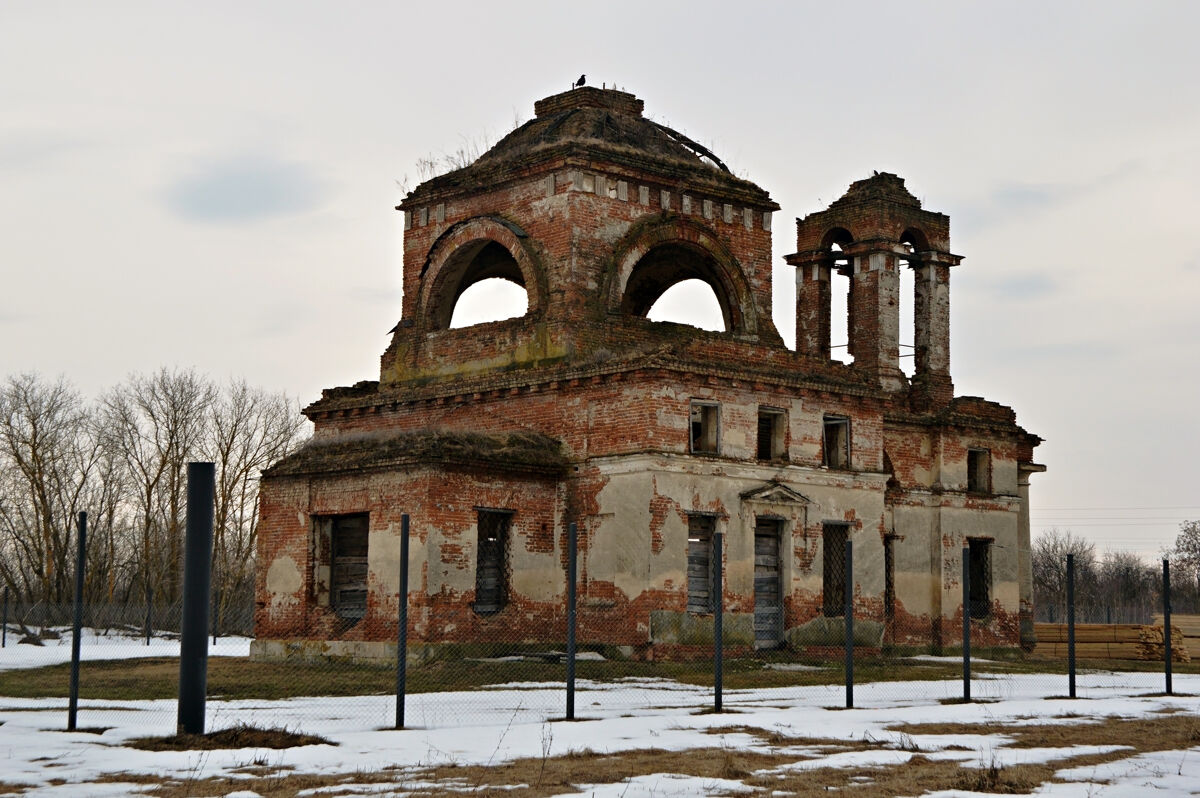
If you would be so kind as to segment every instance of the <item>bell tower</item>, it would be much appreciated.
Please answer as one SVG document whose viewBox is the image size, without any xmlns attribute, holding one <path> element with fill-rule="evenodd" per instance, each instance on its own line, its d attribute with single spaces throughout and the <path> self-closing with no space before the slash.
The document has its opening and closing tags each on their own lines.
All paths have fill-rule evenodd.
<svg viewBox="0 0 1200 798">
<path fill-rule="evenodd" d="M 906 189 L 902 177 L 880 172 L 852 184 L 847 193 L 827 209 L 797 220 L 797 251 L 785 259 L 796 268 L 797 302 L 797 351 L 816 368 L 831 363 L 831 279 L 835 271 L 850 278 L 848 309 L 849 352 L 855 357 L 851 368 L 884 390 L 894 393 L 910 388 L 914 406 L 924 409 L 944 406 L 954 397 L 949 365 L 949 270 L 962 259 L 949 251 L 949 216 L 922 209 L 920 201 Z M 899 303 L 913 302 L 915 373 L 910 383 L 899 367 Z M 901 268 L 914 269 L 914 296 L 900 297 Z"/>
</svg>

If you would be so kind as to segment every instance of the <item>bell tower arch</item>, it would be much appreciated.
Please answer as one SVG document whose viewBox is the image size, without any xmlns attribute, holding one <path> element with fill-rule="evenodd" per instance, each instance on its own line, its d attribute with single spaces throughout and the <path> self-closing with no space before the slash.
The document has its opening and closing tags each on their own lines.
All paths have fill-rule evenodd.
<svg viewBox="0 0 1200 798">
<path fill-rule="evenodd" d="M 827 209 L 797 220 L 797 251 L 785 259 L 796 268 L 797 302 L 797 351 L 815 366 L 830 362 L 830 280 L 834 270 L 849 275 L 851 283 L 848 305 L 850 350 L 855 359 L 851 367 L 888 391 L 912 390 L 914 403 L 927 407 L 945 406 L 953 397 L 949 355 L 949 270 L 963 259 L 949 251 L 949 217 L 923 209 L 919 200 L 906 189 L 902 178 L 890 173 L 876 173 L 871 177 L 853 183 L 847 193 Z M 915 369 L 911 382 L 900 369 L 900 303 L 912 302 Z M 900 269 L 913 269 L 913 296 L 900 296 Z"/>
</svg>

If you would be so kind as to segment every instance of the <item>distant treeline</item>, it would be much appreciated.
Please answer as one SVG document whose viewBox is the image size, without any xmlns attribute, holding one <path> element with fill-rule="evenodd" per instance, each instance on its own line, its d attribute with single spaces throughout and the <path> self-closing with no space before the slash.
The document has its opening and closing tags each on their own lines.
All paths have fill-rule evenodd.
<svg viewBox="0 0 1200 798">
<path fill-rule="evenodd" d="M 134 375 L 90 402 L 63 379 L 50 380 L 34 373 L 9 376 L 0 386 L 0 584 L 8 587 L 14 601 L 59 603 L 72 600 L 77 514 L 88 512 L 85 601 L 105 605 L 153 605 L 174 603 L 181 593 L 187 462 L 210 461 L 216 466 L 213 585 L 223 605 L 252 601 L 259 475 L 262 469 L 294 449 L 304 438 L 307 423 L 293 400 L 234 381 L 222 385 L 193 371 L 162 369 L 150 375 Z"/>
<path fill-rule="evenodd" d="M 1161 560 L 1149 564 L 1135 554 L 1123 551 L 1105 551 L 1102 556 L 1097 556 L 1095 544 L 1069 531 L 1051 530 L 1038 536 L 1033 543 L 1032 561 L 1035 610 L 1037 621 L 1064 622 L 1066 618 L 1067 600 L 1066 554 L 1074 554 L 1075 597 L 1076 620 L 1081 623 L 1149 623 L 1152 616 L 1163 611 L 1163 572 Z M 1200 613 L 1200 521 L 1190 521 L 1182 524 L 1174 549 L 1164 554 L 1171 562 L 1171 597 L 1174 612 Z"/>
</svg>

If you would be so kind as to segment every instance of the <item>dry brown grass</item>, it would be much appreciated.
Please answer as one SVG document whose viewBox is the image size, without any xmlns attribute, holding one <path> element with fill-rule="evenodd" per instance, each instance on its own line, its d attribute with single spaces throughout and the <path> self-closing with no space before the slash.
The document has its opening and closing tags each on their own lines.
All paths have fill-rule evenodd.
<svg viewBox="0 0 1200 798">
<path fill-rule="evenodd" d="M 824 798 L 829 792 L 852 787 L 855 798 L 889 798 L 949 789 L 1025 795 L 1040 784 L 1055 781 L 1055 772 L 1063 768 L 1092 766 L 1151 751 L 1184 749 L 1200 744 L 1200 716 L 1177 713 L 1148 719 L 1109 718 L 1097 721 L 1080 718 L 1078 723 L 1013 726 L 998 724 L 914 724 L 889 727 L 898 737 L 843 740 L 788 735 L 783 732 L 736 725 L 711 729 L 712 734 L 748 734 L 772 750 L 751 752 L 721 745 L 681 751 L 645 750 L 610 754 L 582 751 L 554 757 L 532 757 L 499 764 L 405 769 L 394 767 L 373 771 L 330 775 L 296 774 L 261 761 L 246 764 L 232 775 L 200 780 L 163 781 L 148 777 L 114 774 L 109 780 L 158 785 L 143 794 L 163 798 L 221 794 L 235 789 L 253 790 L 266 798 L 293 798 L 299 791 L 353 784 L 404 785 L 404 792 L 419 797 L 456 794 L 468 789 L 473 795 L 539 798 L 576 790 L 583 784 L 618 783 L 634 777 L 658 774 L 679 774 L 705 779 L 732 779 L 765 791 L 802 798 Z M 933 760 L 920 753 L 909 735 L 926 734 L 979 735 L 1002 733 L 1012 739 L 1011 747 L 1065 747 L 1085 745 L 1120 745 L 1129 747 L 1115 752 L 1062 757 L 1049 763 L 1006 766 L 985 762 L 983 767 L 965 767 L 955 761 Z M 896 749 L 912 755 L 903 765 L 793 770 L 787 766 L 835 752 Z M 352 794 L 333 790 L 331 796 Z"/>
<path fill-rule="evenodd" d="M 182 733 L 168 736 L 133 738 L 124 743 L 129 747 L 153 751 L 179 751 L 254 748 L 275 750 L 307 745 L 335 744 L 319 736 L 302 734 L 279 728 L 261 728 L 248 725 L 239 725 L 230 728 L 199 735 Z"/>
<path fill-rule="evenodd" d="M 1066 724 L 1008 725 L 1000 724 L 942 723 L 908 724 L 889 727 L 890 730 L 906 734 L 973 735 L 1004 734 L 1013 740 L 1005 747 L 1018 748 L 1062 747 L 1077 745 L 1121 745 L 1132 746 L 1140 752 L 1189 748 L 1200 743 L 1200 715 L 1174 713 L 1160 717 L 1129 719 L 1113 717 L 1100 720 Z"/>
</svg>

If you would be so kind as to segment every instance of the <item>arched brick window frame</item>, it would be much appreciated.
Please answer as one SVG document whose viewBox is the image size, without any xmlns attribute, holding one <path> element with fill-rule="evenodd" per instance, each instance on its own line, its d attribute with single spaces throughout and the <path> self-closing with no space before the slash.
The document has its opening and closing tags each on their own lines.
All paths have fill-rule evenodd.
<svg viewBox="0 0 1200 798">
<path fill-rule="evenodd" d="M 670 287 L 686 279 L 699 278 L 712 288 L 719 304 L 727 333 L 756 334 L 759 326 L 758 314 L 749 282 L 739 262 L 714 231 L 694 221 L 682 218 L 666 218 L 635 226 L 615 248 L 613 260 L 608 272 L 606 306 L 609 313 L 644 317 L 656 300 Z M 688 260 L 673 270 L 653 258 L 664 253 L 677 254 Z M 656 270 L 665 280 L 657 280 L 646 270 Z"/>
<path fill-rule="evenodd" d="M 510 280 L 526 289 L 528 306 L 526 316 L 539 317 L 544 314 L 547 291 L 545 274 L 532 241 L 518 225 L 495 216 L 481 216 L 459 222 L 442 234 L 431 248 L 422 269 L 417 315 L 429 329 L 448 329 L 455 305 L 465 290 L 477 282 L 494 277 Z"/>
</svg>

